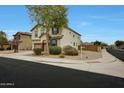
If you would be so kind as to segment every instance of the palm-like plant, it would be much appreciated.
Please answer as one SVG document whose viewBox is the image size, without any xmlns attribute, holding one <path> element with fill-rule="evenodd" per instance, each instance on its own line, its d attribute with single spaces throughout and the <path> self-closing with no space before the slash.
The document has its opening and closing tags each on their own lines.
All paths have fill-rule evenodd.
<svg viewBox="0 0 124 93">
<path fill-rule="evenodd" d="M 46 44 L 47 54 L 49 54 L 49 40 L 50 42 L 49 37 L 49 32 L 52 27 L 54 27 L 58 28 L 61 32 L 62 28 L 67 27 L 68 22 L 67 17 L 67 11 L 68 9 L 63 6 L 57 5 L 42 5 L 40 6 L 26 6 L 26 8 L 27 8 L 29 12 L 28 12 L 32 20 L 34 21 L 41 26 L 45 28 L 46 34 Z"/>
</svg>

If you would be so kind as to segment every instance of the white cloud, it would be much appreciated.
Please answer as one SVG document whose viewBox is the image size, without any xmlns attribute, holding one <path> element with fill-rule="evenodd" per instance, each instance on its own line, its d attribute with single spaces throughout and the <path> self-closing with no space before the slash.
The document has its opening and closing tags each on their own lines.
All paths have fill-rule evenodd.
<svg viewBox="0 0 124 93">
<path fill-rule="evenodd" d="M 13 40 L 13 36 L 8 36 L 8 38 L 7 36 L 8 40 Z"/>
<path fill-rule="evenodd" d="M 105 36 L 93 34 L 86 34 L 88 35 L 84 35 L 83 38 L 83 39 L 90 40 L 94 40 L 92 41 L 97 40 L 104 40 L 108 39 L 108 36 Z"/>
<path fill-rule="evenodd" d="M 19 31 L 15 30 L 11 30 L 3 29 L 2 32 L 3 30 L 6 34 L 11 35 L 15 34 L 15 33 Z"/>
<path fill-rule="evenodd" d="M 112 21 L 124 21 L 124 15 L 111 15 L 113 16 L 107 15 L 91 15 L 87 17 L 90 17 L 88 18 L 97 19 L 105 20 Z"/>
<path fill-rule="evenodd" d="M 106 17 L 106 16 L 94 15 L 90 15 L 92 16 L 87 16 L 94 19 L 105 19 Z"/>
<path fill-rule="evenodd" d="M 88 34 L 83 36 L 86 38 L 91 37 L 96 37 L 98 35 L 92 34 Z"/>
<path fill-rule="evenodd" d="M 79 28 L 80 28 L 90 25 L 90 23 L 85 21 L 81 22 L 76 26 Z"/>
</svg>

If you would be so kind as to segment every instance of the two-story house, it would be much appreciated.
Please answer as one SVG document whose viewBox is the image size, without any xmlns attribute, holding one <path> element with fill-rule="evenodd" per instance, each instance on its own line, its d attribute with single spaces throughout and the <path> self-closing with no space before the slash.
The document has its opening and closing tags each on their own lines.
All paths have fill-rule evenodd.
<svg viewBox="0 0 124 93">
<path fill-rule="evenodd" d="M 31 50 L 32 48 L 32 44 L 31 33 L 27 32 L 17 32 L 14 36 L 13 34 L 14 38 L 13 43 L 14 41 L 13 45 L 17 45 L 18 46 L 18 50 Z"/>
<path fill-rule="evenodd" d="M 68 27 L 67 28 L 63 28 L 60 32 L 60 30 L 56 28 L 51 28 L 49 32 L 50 43 L 49 41 L 50 46 L 60 46 L 62 48 L 67 45 L 69 45 L 76 48 L 77 50 L 78 48 L 78 47 L 81 43 L 81 35 L 75 31 Z M 45 35 L 46 32 L 44 28 L 41 26 L 37 25 L 35 26 L 31 29 L 32 33 L 32 46 L 33 50 L 35 48 L 41 48 L 45 50 L 46 46 L 46 35 L 45 37 L 46 33 Z"/>
</svg>

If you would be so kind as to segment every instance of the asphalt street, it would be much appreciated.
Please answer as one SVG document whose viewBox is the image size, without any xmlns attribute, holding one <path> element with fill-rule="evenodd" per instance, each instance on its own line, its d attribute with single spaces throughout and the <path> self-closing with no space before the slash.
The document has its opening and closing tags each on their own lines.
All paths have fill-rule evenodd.
<svg viewBox="0 0 124 93">
<path fill-rule="evenodd" d="M 18 60 L 14 59 L 0 57 L 0 87 L 5 87 L 24 88 L 113 88 L 124 87 L 124 78 L 115 77 L 101 74 L 93 73 L 85 71 L 76 70 L 67 68 L 54 66 L 45 64 L 38 63 L 27 61 Z"/>
<path fill-rule="evenodd" d="M 114 49 L 112 49 L 108 48 L 107 51 L 114 56 L 119 59 L 123 61 L 124 61 L 124 50 Z"/>
</svg>

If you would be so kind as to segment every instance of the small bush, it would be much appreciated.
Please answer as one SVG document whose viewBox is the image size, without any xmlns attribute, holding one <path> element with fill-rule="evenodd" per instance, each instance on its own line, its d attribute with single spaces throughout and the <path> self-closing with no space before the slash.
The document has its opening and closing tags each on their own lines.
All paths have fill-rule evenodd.
<svg viewBox="0 0 124 93">
<path fill-rule="evenodd" d="M 3 51 L 4 49 L 5 48 L 0 48 L 0 51 Z"/>
<path fill-rule="evenodd" d="M 8 47 L 7 50 L 11 50 L 11 47 Z"/>
<path fill-rule="evenodd" d="M 78 52 L 74 47 L 70 46 L 65 46 L 63 49 L 64 54 L 67 55 L 74 56 L 78 55 Z"/>
<path fill-rule="evenodd" d="M 41 55 L 42 49 L 40 48 L 37 48 L 33 49 L 34 52 L 35 54 L 36 55 Z"/>
<path fill-rule="evenodd" d="M 60 54 L 59 57 L 60 58 L 65 58 L 64 54 Z"/>
<path fill-rule="evenodd" d="M 61 53 L 61 47 L 55 46 L 50 46 L 49 50 L 50 52 L 50 54 L 57 55 Z"/>
</svg>

